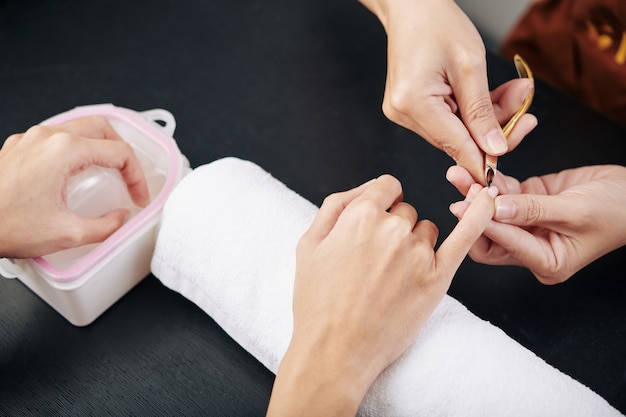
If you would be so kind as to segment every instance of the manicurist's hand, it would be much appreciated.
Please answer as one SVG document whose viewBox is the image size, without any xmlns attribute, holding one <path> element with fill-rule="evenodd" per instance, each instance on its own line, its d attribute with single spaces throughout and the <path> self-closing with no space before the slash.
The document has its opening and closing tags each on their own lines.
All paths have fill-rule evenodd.
<svg viewBox="0 0 626 417">
<path fill-rule="evenodd" d="M 310 227 L 298 244 L 293 304 L 294 326 L 291 342 L 278 371 L 267 415 L 329 416 L 354 415 L 363 397 L 377 376 L 404 352 L 448 290 L 453 276 L 470 248 L 493 216 L 493 199 L 486 189 L 479 194 L 459 224 L 435 252 L 438 229 L 429 220 L 419 220 L 416 210 L 402 200 L 403 194 L 400 182 L 392 176 L 384 175 L 353 190 L 328 196 Z"/>
<path fill-rule="evenodd" d="M 533 87 L 532 81 L 527 79 L 514 80 L 495 94 L 490 94 L 487 77 L 486 52 L 483 41 L 474 25 L 453 0 L 359 0 L 377 16 L 385 28 L 388 39 L 388 63 L 386 85 L 382 109 L 389 119 L 404 127 L 413 131 L 438 148 L 446 152 L 459 165 L 466 168 L 478 182 L 484 183 L 484 152 L 497 157 L 514 148 L 519 142 L 536 124 L 536 119 L 530 115 L 523 116 L 518 123 L 517 132 L 507 143 L 500 126 L 509 120 Z"/>
<path fill-rule="evenodd" d="M 530 178 L 521 183 L 511 177 L 504 177 L 510 193 L 496 197 L 494 221 L 490 222 L 483 235 L 470 251 L 471 258 L 478 262 L 495 265 L 517 265 L 527 267 L 542 283 L 551 284 L 562 282 L 596 259 L 626 244 L 626 167 L 613 165 L 599 165 L 566 170 L 559 173 Z M 459 218 L 463 218 L 465 211 L 478 188 L 467 171 L 459 167 L 451 167 L 447 174 L 448 179 L 467 197 L 465 201 L 452 204 L 451 211 Z"/>
<path fill-rule="evenodd" d="M 66 203 L 66 184 L 69 177 L 92 165 L 118 169 L 127 185 L 131 197 L 138 206 L 146 206 L 149 202 L 149 193 L 142 169 L 131 147 L 120 138 L 104 117 L 91 117 L 51 126 L 34 126 L 24 133 L 9 136 L 0 151 L 0 252 L 0 256 L 19 258 L 34 257 L 80 245 L 102 241 L 120 227 L 125 221 L 129 213 L 122 209 L 110 212 L 97 219 L 80 217 L 69 210 Z"/>
</svg>

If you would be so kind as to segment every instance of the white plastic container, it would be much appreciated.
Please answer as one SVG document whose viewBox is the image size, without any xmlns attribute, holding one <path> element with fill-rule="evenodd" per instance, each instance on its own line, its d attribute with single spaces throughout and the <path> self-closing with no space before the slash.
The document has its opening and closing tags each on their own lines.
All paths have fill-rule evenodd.
<svg viewBox="0 0 626 417">
<path fill-rule="evenodd" d="M 131 216 L 123 226 L 103 242 L 79 247 L 32 259 L 0 259 L 0 274 L 8 278 L 17 278 L 43 299 L 75 326 L 87 326 L 150 273 L 150 264 L 163 205 L 171 192 L 178 183 L 190 170 L 188 161 L 181 153 L 173 137 L 175 119 L 167 110 L 157 109 L 139 113 L 128 109 L 107 104 L 79 107 L 46 120 L 42 124 L 57 124 L 88 116 L 104 116 L 123 139 L 132 146 L 141 164 L 148 183 L 151 201 L 145 208 L 135 207 L 118 170 L 98 167 L 91 167 L 69 179 L 67 187 L 68 208 L 84 216 L 97 217 L 115 208 L 125 208 L 130 210 Z"/>
</svg>

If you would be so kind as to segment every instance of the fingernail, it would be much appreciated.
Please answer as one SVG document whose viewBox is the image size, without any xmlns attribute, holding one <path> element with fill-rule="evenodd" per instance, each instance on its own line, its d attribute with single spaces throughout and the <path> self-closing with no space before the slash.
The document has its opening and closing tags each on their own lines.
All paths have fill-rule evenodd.
<svg viewBox="0 0 626 417">
<path fill-rule="evenodd" d="M 524 95 L 522 102 L 533 92 L 534 88 L 534 84 L 533 80 L 529 79 L 524 79 L 524 80 L 526 83 L 526 85 L 524 89 L 525 94 Z"/>
<path fill-rule="evenodd" d="M 496 201 L 495 216 L 493 217 L 497 220 L 506 220 L 511 219 L 514 217 L 516 209 L 514 204 L 510 201 L 500 198 L 502 199 Z"/>
<path fill-rule="evenodd" d="M 492 186 L 488 187 L 488 194 L 493 198 L 495 198 L 498 194 L 499 190 L 495 186 Z"/>
<path fill-rule="evenodd" d="M 455 202 L 455 203 L 450 204 L 449 209 L 449 210 L 454 216 L 458 218 L 459 217 L 458 208 L 458 203 Z"/>
<path fill-rule="evenodd" d="M 491 155 L 500 155 L 505 153 L 508 149 L 508 145 L 506 139 L 503 134 L 501 129 L 494 129 L 487 133 L 485 136 L 487 148 L 487 152 Z"/>
</svg>

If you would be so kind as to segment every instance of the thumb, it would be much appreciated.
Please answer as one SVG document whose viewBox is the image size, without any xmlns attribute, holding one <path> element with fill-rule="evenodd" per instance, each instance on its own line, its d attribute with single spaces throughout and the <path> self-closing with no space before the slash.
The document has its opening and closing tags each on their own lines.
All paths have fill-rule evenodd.
<svg viewBox="0 0 626 417">
<path fill-rule="evenodd" d="M 79 217 L 80 220 L 76 223 L 81 230 L 81 238 L 82 242 L 77 242 L 77 246 L 92 243 L 102 242 L 120 228 L 127 221 L 130 216 L 130 211 L 123 209 L 118 209 L 107 213 L 98 218 L 93 218 Z"/>
<path fill-rule="evenodd" d="M 481 149 L 488 154 L 496 156 L 504 154 L 508 149 L 507 141 L 497 120 L 488 85 L 486 68 L 481 68 L 475 71 L 473 77 L 467 77 L 467 74 L 459 74 L 459 77 L 464 76 L 461 81 L 455 84 L 455 94 L 461 117 L 474 140 Z"/>
<path fill-rule="evenodd" d="M 502 223 L 511 224 L 519 226 L 545 226 L 550 225 L 555 222 L 562 223 L 567 214 L 577 211 L 572 209 L 572 201 L 558 196 L 527 194 L 519 194 L 517 195 L 503 195 L 496 198 L 495 203 L 495 212 L 494 219 Z"/>
</svg>

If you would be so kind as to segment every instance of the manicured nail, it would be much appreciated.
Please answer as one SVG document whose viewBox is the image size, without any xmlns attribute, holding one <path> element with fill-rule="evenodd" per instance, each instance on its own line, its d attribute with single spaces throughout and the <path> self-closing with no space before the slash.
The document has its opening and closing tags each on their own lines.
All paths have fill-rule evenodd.
<svg viewBox="0 0 626 417">
<path fill-rule="evenodd" d="M 488 187 L 488 194 L 493 198 L 495 198 L 498 194 L 499 190 L 495 186 L 492 186 Z"/>
<path fill-rule="evenodd" d="M 508 149 L 508 145 L 506 139 L 503 134 L 501 129 L 494 129 L 486 134 L 485 136 L 487 148 L 487 152 L 491 155 L 500 155 L 505 153 Z"/>
<path fill-rule="evenodd" d="M 496 201 L 495 216 L 495 220 L 507 220 L 512 219 L 515 215 L 516 208 L 513 202 L 502 198 Z"/>
</svg>

